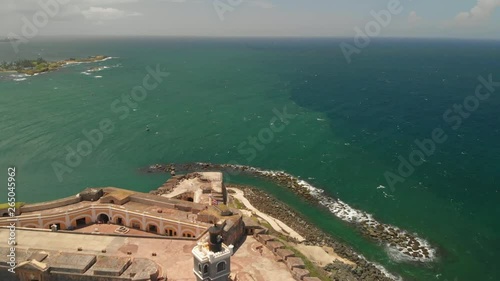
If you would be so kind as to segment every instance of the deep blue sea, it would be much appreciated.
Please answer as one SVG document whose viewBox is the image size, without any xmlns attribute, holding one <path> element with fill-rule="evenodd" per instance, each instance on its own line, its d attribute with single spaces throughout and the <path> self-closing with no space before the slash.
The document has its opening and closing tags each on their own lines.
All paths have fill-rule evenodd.
<svg viewBox="0 0 500 281">
<path fill-rule="evenodd" d="M 311 206 L 282 187 L 261 180 L 232 176 L 230 182 L 253 184 L 271 193 L 303 214 L 312 222 L 338 239 L 350 245 L 361 254 L 407 280 L 500 280 L 499 194 L 500 132 L 500 74 L 500 41 L 482 41 L 411 39 L 377 39 L 347 62 L 338 44 L 352 39 L 250 39 L 156 38 L 88 38 L 76 39 L 34 38 L 15 54 L 9 43 L 0 43 L 0 61 L 43 56 L 47 61 L 103 54 L 114 58 L 103 62 L 67 66 L 57 71 L 32 77 L 15 76 L 11 73 L 0 73 L 0 171 L 0 186 L 7 188 L 6 173 L 9 166 L 17 167 L 17 201 L 36 202 L 72 195 L 89 186 L 114 186 L 142 191 L 154 190 L 167 179 L 167 175 L 143 175 L 137 169 L 156 163 L 188 162 L 238 163 L 270 170 L 282 170 L 299 177 L 356 208 L 374 215 L 379 221 L 401 227 L 427 240 L 438 249 L 438 260 L 428 263 L 408 263 L 388 254 L 385 247 L 365 238 L 352 227 L 318 206 Z M 144 84 L 144 76 L 158 68 L 168 74 L 153 81 L 155 85 L 137 100 L 132 100 L 131 91 Z M 89 149 L 80 144 L 87 139 L 85 134 L 101 127 L 103 121 L 113 124 L 113 129 Z M 261 133 L 277 122 L 276 111 L 294 116 L 271 136 Z M 417 143 L 432 138 L 441 140 L 432 151 L 422 158 Z M 397 171 L 403 159 L 419 164 L 403 176 Z M 69 165 L 67 157 L 69 151 L 83 149 L 87 155 Z M 392 187 L 385 179 L 389 172 L 398 179 Z M 251 140 L 260 137 L 266 140 L 254 146 Z M 490 80 L 495 82 L 488 86 L 479 77 Z M 2 202 L 8 197 L 6 190 L 0 197 Z"/>
</svg>

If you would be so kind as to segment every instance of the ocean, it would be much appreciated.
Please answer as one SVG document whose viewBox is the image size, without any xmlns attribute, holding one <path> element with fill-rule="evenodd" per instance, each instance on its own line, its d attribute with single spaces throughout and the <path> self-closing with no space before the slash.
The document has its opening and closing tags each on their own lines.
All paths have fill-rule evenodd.
<svg viewBox="0 0 500 281">
<path fill-rule="evenodd" d="M 9 43 L 0 43 L 0 61 L 40 57 L 50 60 L 106 55 L 113 58 L 98 63 L 71 65 L 54 72 L 31 77 L 15 76 L 11 73 L 0 73 L 0 161 L 4 190 L 0 200 L 7 201 L 7 168 L 15 165 L 17 173 L 16 201 L 37 202 L 73 195 L 90 186 L 114 186 L 147 192 L 160 186 L 168 177 L 164 174 L 143 174 L 138 169 L 157 163 L 178 163 L 201 162 L 241 164 L 268 170 L 281 170 L 300 178 L 355 208 L 371 214 L 379 221 L 400 227 L 429 241 L 438 250 L 436 261 L 423 263 L 404 261 L 385 247 L 366 238 L 351 226 L 319 206 L 312 206 L 283 187 L 252 177 L 228 175 L 228 182 L 256 185 L 288 204 L 320 228 L 349 245 L 365 257 L 407 280 L 499 280 L 500 244 L 498 164 L 500 160 L 500 87 L 485 85 L 484 80 L 500 81 L 500 42 L 426 39 L 377 39 L 347 62 L 339 45 L 352 39 L 190 38 L 46 38 L 40 37 L 20 46 L 20 53 L 15 53 Z M 419 143 L 427 143 L 427 154 Z"/>
</svg>

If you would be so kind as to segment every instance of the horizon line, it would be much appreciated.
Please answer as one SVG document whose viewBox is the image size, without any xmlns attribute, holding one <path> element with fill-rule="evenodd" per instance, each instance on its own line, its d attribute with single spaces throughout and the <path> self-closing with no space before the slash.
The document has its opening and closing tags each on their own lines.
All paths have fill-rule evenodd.
<svg viewBox="0 0 500 281">
<path fill-rule="evenodd" d="M 126 35 L 106 34 L 90 35 L 92 34 L 84 35 L 62 35 L 40 35 L 29 40 L 35 40 L 38 38 L 56 38 L 60 39 L 69 38 L 87 38 L 91 37 L 96 38 L 171 38 L 193 38 L 228 39 L 307 39 L 353 39 L 355 36 L 342 36 L 338 35 L 324 36 L 315 36 L 313 35 L 309 36 L 299 35 L 295 36 L 291 35 L 138 35 L 134 34 Z M 459 37 L 451 36 L 449 37 L 437 36 L 378 36 L 376 37 L 371 37 L 372 40 L 381 39 L 403 39 L 426 40 L 437 40 L 441 41 L 450 40 L 475 41 L 500 41 L 500 38 L 488 37 Z M 17 38 L 8 36 L 0 36 L 0 39 Z"/>
</svg>

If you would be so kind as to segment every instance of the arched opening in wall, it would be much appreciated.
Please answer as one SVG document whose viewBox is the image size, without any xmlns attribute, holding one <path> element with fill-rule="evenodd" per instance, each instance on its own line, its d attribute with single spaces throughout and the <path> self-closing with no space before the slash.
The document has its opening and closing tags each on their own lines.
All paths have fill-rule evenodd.
<svg viewBox="0 0 500 281">
<path fill-rule="evenodd" d="M 220 272 L 225 270 L 226 268 L 226 262 L 222 261 L 223 262 L 219 262 L 217 265 L 217 272 Z"/>
<path fill-rule="evenodd" d="M 110 220 L 108 215 L 106 214 L 100 214 L 97 219 L 98 219 L 98 222 L 103 223 L 108 223 L 109 221 Z"/>
<path fill-rule="evenodd" d="M 86 225 L 86 219 L 84 218 L 78 218 L 80 219 L 76 219 L 76 227 L 82 227 Z"/>
<path fill-rule="evenodd" d="M 121 225 L 123 225 L 123 219 L 120 217 L 119 216 L 116 220 L 116 224 Z"/>
<path fill-rule="evenodd" d="M 52 229 L 51 228 L 52 225 L 56 225 L 57 226 L 57 230 L 61 230 L 62 228 L 61 229 L 61 224 L 59 223 L 51 223 L 50 225 L 49 223 L 48 229 Z"/>
<path fill-rule="evenodd" d="M 206 263 L 203 267 L 203 273 L 208 273 L 208 270 L 209 268 L 207 264 Z"/>
<path fill-rule="evenodd" d="M 194 201 L 193 197 L 187 197 L 187 201 L 191 202 L 195 202 Z"/>
<path fill-rule="evenodd" d="M 147 226 L 149 227 L 147 228 L 148 232 L 157 233 L 158 233 L 158 230 L 156 225 L 151 224 Z"/>
<path fill-rule="evenodd" d="M 141 224 L 138 222 L 133 222 L 132 221 L 131 226 L 133 229 L 141 230 Z"/>
<path fill-rule="evenodd" d="M 193 234 L 189 232 L 185 232 L 181 235 L 184 237 L 190 238 L 195 237 L 194 234 Z"/>
<path fill-rule="evenodd" d="M 165 235 L 168 236 L 177 236 L 177 234 L 176 230 L 172 229 L 167 229 L 169 228 L 165 229 Z"/>
<path fill-rule="evenodd" d="M 111 204 L 115 204 L 114 200 L 110 200 L 109 203 Z"/>
<path fill-rule="evenodd" d="M 23 227 L 28 228 L 38 228 L 38 226 L 34 224 L 26 224 L 28 225 L 24 225 Z"/>
</svg>

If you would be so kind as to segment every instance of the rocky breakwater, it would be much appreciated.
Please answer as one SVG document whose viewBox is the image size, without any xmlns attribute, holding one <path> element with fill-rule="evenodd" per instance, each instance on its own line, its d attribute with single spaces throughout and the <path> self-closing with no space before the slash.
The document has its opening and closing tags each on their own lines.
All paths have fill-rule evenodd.
<svg viewBox="0 0 500 281">
<path fill-rule="evenodd" d="M 159 195 L 168 194 L 172 192 L 182 181 L 191 179 L 201 177 L 201 175 L 197 173 L 191 173 L 183 175 L 175 175 L 175 168 L 170 166 L 165 167 L 158 164 L 150 167 L 150 168 L 155 170 L 156 172 L 160 172 L 158 171 L 169 173 L 173 176 L 169 179 L 161 186 L 156 189 L 149 192 L 150 194 Z"/>
<path fill-rule="evenodd" d="M 309 245 L 332 248 L 338 256 L 342 257 L 355 263 L 355 265 L 347 264 L 336 260 L 329 264 L 323 268 L 332 280 L 378 280 L 382 281 L 399 279 L 390 274 L 382 268 L 368 261 L 363 257 L 358 254 L 351 248 L 337 241 L 336 240 L 305 220 L 302 216 L 277 199 L 258 189 L 252 187 L 237 185 L 228 185 L 228 187 L 234 187 L 244 191 L 246 197 L 254 207 L 267 214 L 282 221 L 289 226 L 301 234 L 307 240 L 302 243 Z"/>
<path fill-rule="evenodd" d="M 149 172 L 162 172 L 166 170 L 166 167 L 173 167 L 177 170 L 182 171 L 202 171 L 206 170 L 215 171 L 222 171 L 231 174 L 243 174 L 263 178 L 273 182 L 281 186 L 288 188 L 311 203 L 325 207 L 333 214 L 344 221 L 357 227 L 364 235 L 385 245 L 392 257 L 398 260 L 408 261 L 427 262 L 433 261 L 436 257 L 436 252 L 427 241 L 398 227 L 382 223 L 375 220 L 371 214 L 353 208 L 341 200 L 330 197 L 324 194 L 324 190 L 315 187 L 307 182 L 282 171 L 277 171 L 263 170 L 253 167 L 240 165 L 224 164 L 200 163 L 189 163 L 186 164 L 152 165 L 144 171 Z"/>
</svg>

